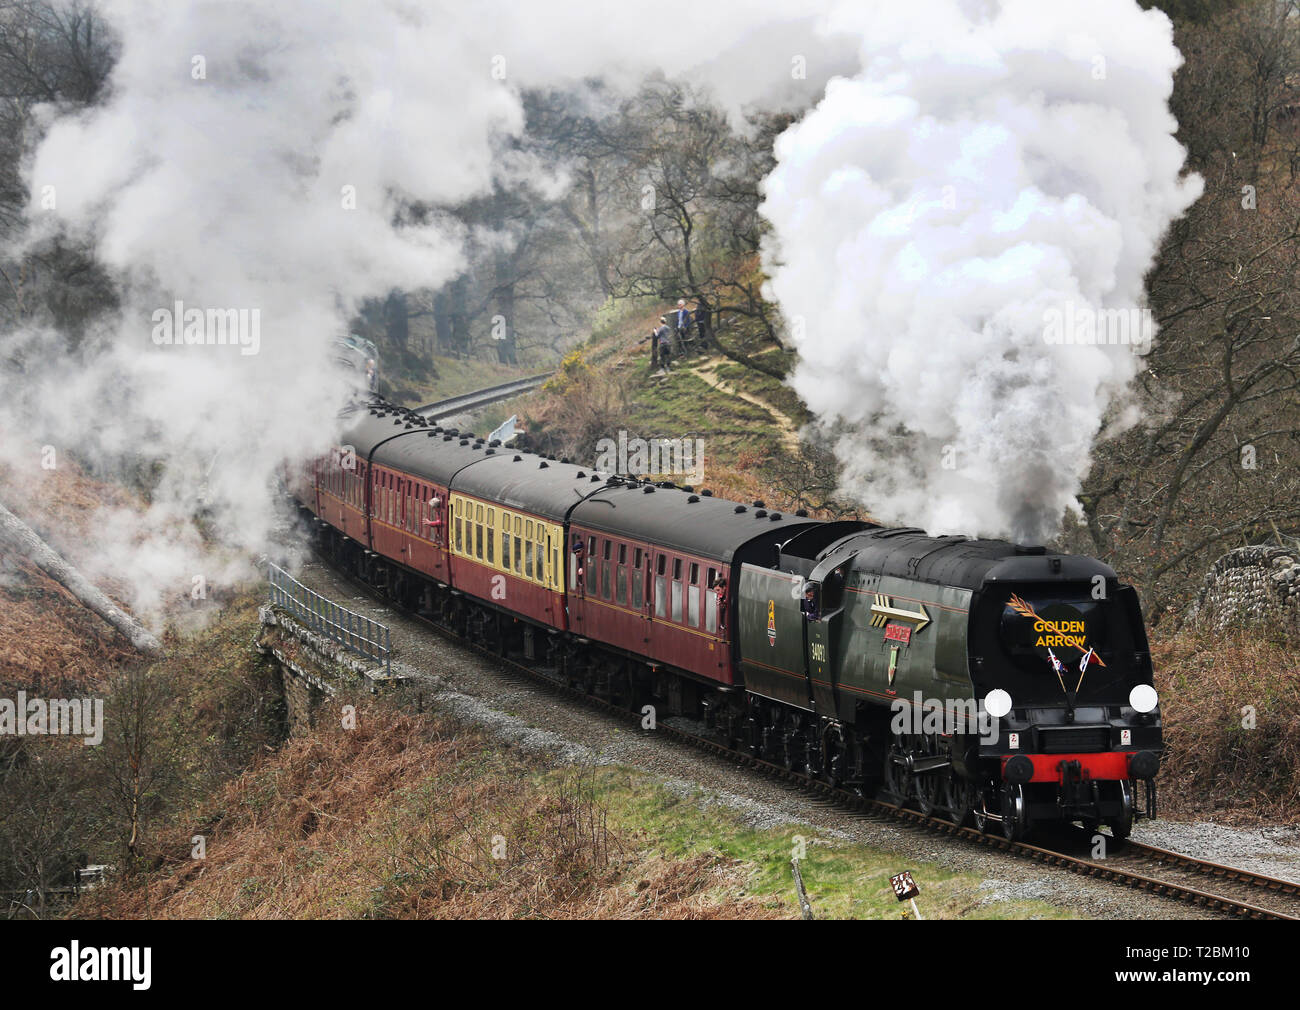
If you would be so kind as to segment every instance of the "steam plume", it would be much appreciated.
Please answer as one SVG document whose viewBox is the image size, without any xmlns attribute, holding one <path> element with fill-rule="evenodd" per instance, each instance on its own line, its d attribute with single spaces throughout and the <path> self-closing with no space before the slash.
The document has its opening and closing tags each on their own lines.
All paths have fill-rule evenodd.
<svg viewBox="0 0 1300 1010">
<path fill-rule="evenodd" d="M 107 510 L 98 517 L 99 571 L 128 579 L 137 611 L 161 613 L 196 576 L 228 581 L 266 544 L 273 517 L 266 486 L 282 459 L 307 458 L 329 444 L 343 381 L 329 366 L 329 344 L 363 299 L 396 288 L 438 287 L 462 270 L 462 232 L 444 209 L 489 191 L 495 180 L 550 189 L 557 180 L 500 152 L 523 129 L 522 90 L 580 85 L 587 76 L 629 88 L 654 69 L 707 86 L 738 123 L 745 107 L 814 109 L 782 138 L 764 209 L 775 229 L 767 254 L 773 289 L 794 328 L 801 359 L 794 384 L 827 423 L 841 424 L 846 486 L 883 513 L 936 527 L 1046 533 L 1072 499 L 1105 409 L 1137 367 L 1128 350 L 1045 346 L 1042 311 L 1066 298 L 1106 307 L 1137 306 L 1158 235 L 1198 192 L 1178 177 L 1182 157 L 1165 104 L 1177 58 L 1164 17 L 1139 12 L 1132 0 L 1069 4 L 843 3 L 758 0 L 744 8 L 691 0 L 445 4 L 115 0 L 105 7 L 123 45 L 104 104 L 73 116 L 46 109 L 43 135 L 25 170 L 32 194 L 28 244 L 61 232 L 91 238 L 121 292 L 121 312 L 65 357 L 57 335 L 21 327 L 3 335 L 3 351 L 28 363 L 0 406 L 4 460 L 34 481 L 42 442 L 104 461 L 139 452 L 162 460 L 161 480 L 147 515 Z M 259 353 L 228 346 L 156 345 L 155 314 L 181 300 L 187 308 L 260 311 Z M 189 517 L 201 481 L 227 555 L 205 553 Z M 394 224 L 415 203 L 432 209 L 419 223 Z M 955 446 L 958 470 L 942 470 L 943 445 Z M 1105 57 L 1105 79 L 1092 78 L 1094 55 Z"/>
<path fill-rule="evenodd" d="M 772 290 L 788 317 L 800 357 L 792 384 L 834 435 L 845 489 L 882 517 L 945 532 L 972 532 L 1037 540 L 1054 536 L 1087 471 L 1093 439 L 1142 362 L 1134 346 L 1048 342 L 1086 335 L 1086 321 L 1111 325 L 1116 338 L 1143 308 L 1143 280 L 1167 225 L 1200 194 L 1200 179 L 1180 177 L 1184 156 L 1167 103 L 1180 59 L 1164 14 L 1140 10 L 1132 0 L 1068 3 L 1009 0 L 999 5 L 926 0 L 920 3 L 840 7 L 829 25 L 861 38 L 861 74 L 831 82 L 822 101 L 778 140 L 778 166 L 766 182 L 763 211 L 774 227 L 766 252 Z M 1141 328 L 1130 325 L 1129 339 L 1142 343 Z"/>
</svg>

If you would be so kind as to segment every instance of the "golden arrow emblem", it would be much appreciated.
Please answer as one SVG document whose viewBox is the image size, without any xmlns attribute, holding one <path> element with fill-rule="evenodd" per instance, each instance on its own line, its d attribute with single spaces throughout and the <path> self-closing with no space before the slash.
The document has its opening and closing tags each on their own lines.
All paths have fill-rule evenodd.
<svg viewBox="0 0 1300 1010">
<path fill-rule="evenodd" d="M 872 615 L 871 626 L 878 627 L 885 625 L 890 619 L 914 622 L 917 633 L 932 621 L 923 604 L 918 604 L 920 611 L 910 611 L 894 607 L 891 598 L 882 594 L 875 594 L 871 610 Z"/>
</svg>

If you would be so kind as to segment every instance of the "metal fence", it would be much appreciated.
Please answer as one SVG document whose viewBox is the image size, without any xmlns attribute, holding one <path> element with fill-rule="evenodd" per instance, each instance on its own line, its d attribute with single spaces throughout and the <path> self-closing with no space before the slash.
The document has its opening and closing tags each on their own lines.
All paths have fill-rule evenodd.
<svg viewBox="0 0 1300 1010">
<path fill-rule="evenodd" d="M 305 586 L 276 565 L 268 563 L 268 577 L 272 604 L 286 609 L 313 631 L 384 667 L 386 673 L 391 673 L 391 644 L 390 631 L 387 626 L 338 605 Z"/>
</svg>

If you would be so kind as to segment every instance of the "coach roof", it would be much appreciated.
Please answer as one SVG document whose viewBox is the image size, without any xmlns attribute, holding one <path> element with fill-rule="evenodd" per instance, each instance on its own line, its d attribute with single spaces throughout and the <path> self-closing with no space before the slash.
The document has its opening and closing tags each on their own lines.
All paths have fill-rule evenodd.
<svg viewBox="0 0 1300 1010">
<path fill-rule="evenodd" d="M 796 529 L 815 521 L 800 517 L 792 517 L 770 512 L 761 507 L 740 505 L 728 500 L 694 494 L 679 488 L 615 482 L 573 509 L 571 520 L 575 525 L 719 560 L 729 561 L 740 547 L 757 536 L 776 530 L 793 535 Z"/>
</svg>

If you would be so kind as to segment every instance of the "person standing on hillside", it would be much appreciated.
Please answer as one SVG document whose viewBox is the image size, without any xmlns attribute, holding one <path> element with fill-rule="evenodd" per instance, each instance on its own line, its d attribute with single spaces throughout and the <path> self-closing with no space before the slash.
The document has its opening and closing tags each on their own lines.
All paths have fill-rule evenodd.
<svg viewBox="0 0 1300 1010">
<path fill-rule="evenodd" d="M 685 299 L 679 299 L 674 319 L 678 348 L 684 353 L 687 343 L 692 317 L 691 311 L 687 309 Z"/>
<path fill-rule="evenodd" d="M 711 329 L 708 306 L 704 298 L 700 297 L 697 301 L 694 318 L 698 342 L 701 348 L 707 348 L 710 339 Z"/>
<path fill-rule="evenodd" d="M 673 354 L 672 339 L 672 333 L 665 316 L 660 316 L 661 326 L 655 331 L 654 338 L 658 348 L 659 363 L 665 371 L 671 369 L 671 359 Z"/>
</svg>

